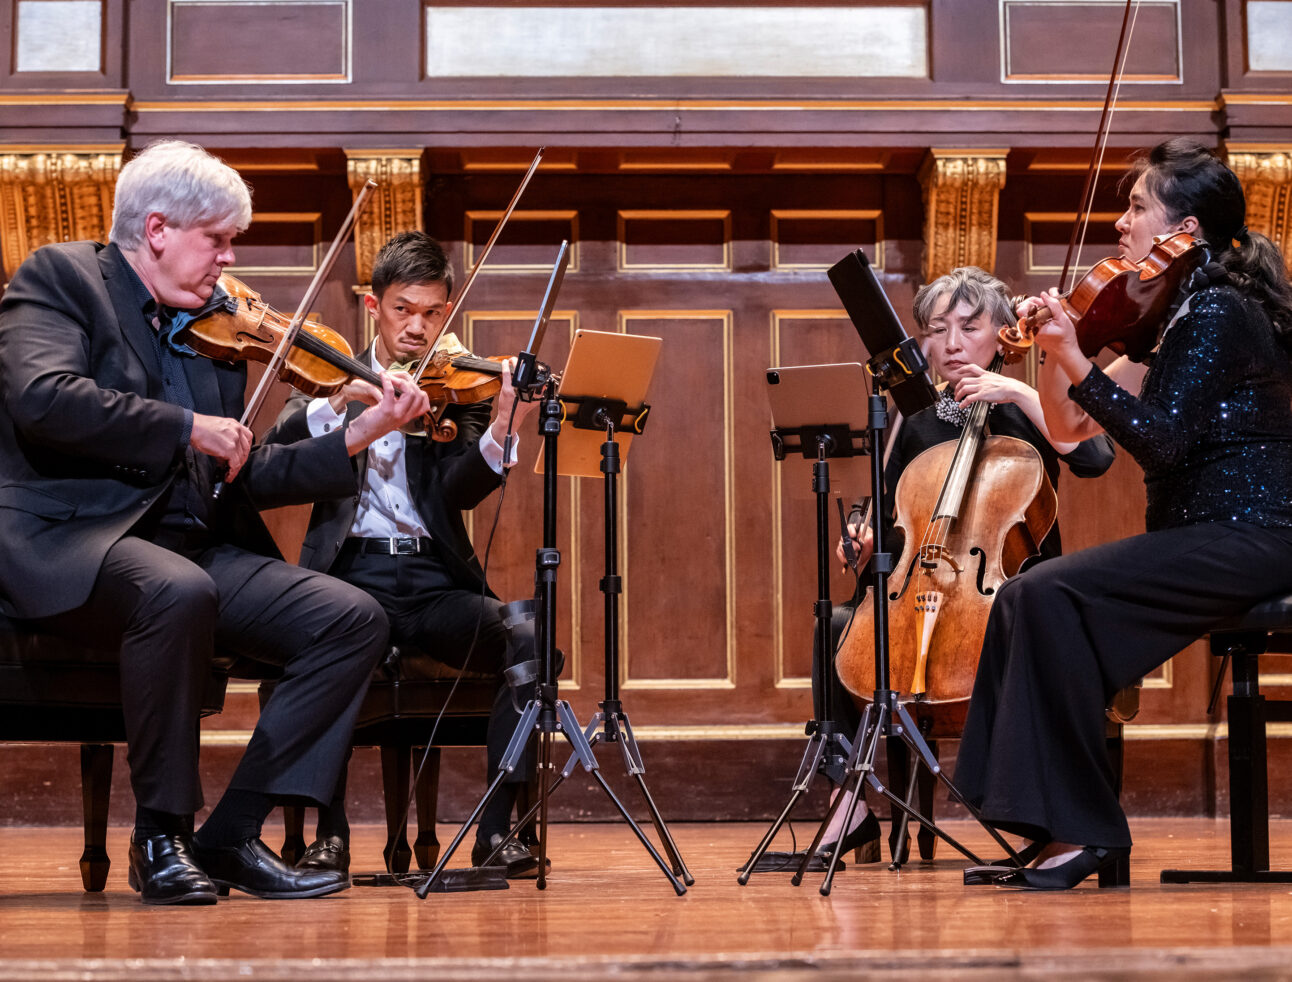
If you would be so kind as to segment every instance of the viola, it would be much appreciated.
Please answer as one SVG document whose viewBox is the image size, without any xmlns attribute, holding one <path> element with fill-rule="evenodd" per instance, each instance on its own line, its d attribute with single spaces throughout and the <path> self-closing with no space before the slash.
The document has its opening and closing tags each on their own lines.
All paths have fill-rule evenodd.
<svg viewBox="0 0 1292 982">
<path fill-rule="evenodd" d="M 1140 361 L 1157 345 L 1159 332 L 1184 287 L 1199 267 L 1210 260 L 1205 243 L 1182 231 L 1171 235 L 1156 237 L 1148 255 L 1136 263 L 1119 257 L 1101 260 L 1060 301 L 1073 322 L 1081 352 L 1090 358 L 1104 348 Z M 999 339 L 1009 364 L 1020 360 L 1031 349 L 1036 331 L 1053 317 L 1048 307 L 1044 307 L 1010 327 L 1000 328 Z"/>
<path fill-rule="evenodd" d="M 266 304 L 259 294 L 226 272 L 219 278 L 219 285 L 227 295 L 221 304 L 205 312 L 186 326 L 183 333 L 183 341 L 204 356 L 229 362 L 246 360 L 270 364 L 290 327 L 292 318 Z M 381 388 L 381 376 L 353 357 L 353 351 L 343 337 L 335 331 L 315 321 L 305 320 L 284 359 L 278 377 L 311 397 L 328 397 L 338 392 L 352 378 L 359 378 Z"/>
<path fill-rule="evenodd" d="M 222 275 L 218 283 L 228 296 L 185 327 L 182 340 L 201 355 L 230 362 L 245 360 L 271 364 L 291 323 L 290 317 L 266 304 L 258 293 L 228 273 Z M 381 375 L 354 357 L 351 347 L 338 332 L 308 318 L 302 324 L 283 360 L 277 376 L 311 397 L 329 398 L 355 377 L 381 389 Z M 451 442 L 457 436 L 457 424 L 441 415 L 446 406 L 488 400 L 501 389 L 501 372 L 507 356 L 485 359 L 471 355 L 437 356 L 417 382 L 431 401 L 431 412 L 420 421 L 435 442 Z"/>
</svg>

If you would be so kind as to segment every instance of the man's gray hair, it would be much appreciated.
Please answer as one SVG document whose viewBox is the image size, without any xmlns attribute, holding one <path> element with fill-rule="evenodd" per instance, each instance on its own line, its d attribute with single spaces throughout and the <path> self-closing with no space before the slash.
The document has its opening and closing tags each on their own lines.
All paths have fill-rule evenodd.
<svg viewBox="0 0 1292 982">
<path fill-rule="evenodd" d="M 197 145 L 180 141 L 162 141 L 150 145 L 124 165 L 117 180 L 110 241 L 129 251 L 143 245 L 146 216 L 153 212 L 161 213 L 172 227 L 185 229 L 213 222 L 234 224 L 240 233 L 251 223 L 251 191 L 235 170 Z"/>
<path fill-rule="evenodd" d="M 1004 283 L 977 267 L 960 267 L 920 288 L 915 297 L 913 309 L 915 318 L 922 332 L 928 330 L 929 322 L 936 317 L 943 316 L 966 302 L 972 309 L 971 320 L 987 310 L 993 324 L 998 327 L 1013 324 L 1017 319 L 1009 299 L 1009 293 Z"/>
</svg>

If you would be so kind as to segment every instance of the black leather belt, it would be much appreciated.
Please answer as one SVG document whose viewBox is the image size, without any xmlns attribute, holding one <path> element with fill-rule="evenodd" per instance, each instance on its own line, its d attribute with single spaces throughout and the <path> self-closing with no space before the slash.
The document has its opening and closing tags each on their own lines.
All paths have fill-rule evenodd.
<svg viewBox="0 0 1292 982">
<path fill-rule="evenodd" d="M 345 540 L 344 549 L 363 554 L 396 555 L 415 555 L 429 553 L 432 549 L 432 540 L 428 537 L 391 537 L 369 538 L 350 537 Z"/>
</svg>

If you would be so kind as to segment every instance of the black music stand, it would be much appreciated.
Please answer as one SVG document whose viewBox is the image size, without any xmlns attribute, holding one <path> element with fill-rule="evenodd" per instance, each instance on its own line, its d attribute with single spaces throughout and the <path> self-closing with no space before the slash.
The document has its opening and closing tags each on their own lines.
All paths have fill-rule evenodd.
<svg viewBox="0 0 1292 982">
<path fill-rule="evenodd" d="M 784 871 L 815 861 L 812 853 L 767 852 L 800 799 L 807 793 L 818 774 L 842 783 L 852 744 L 836 725 L 830 674 L 833 650 L 831 631 L 832 607 L 829 578 L 830 535 L 829 514 L 830 486 L 829 459 L 866 454 L 864 413 L 857 395 L 866 390 L 866 375 L 861 363 L 842 364 L 769 368 L 767 374 L 773 421 L 771 440 L 775 459 L 783 462 L 790 453 L 814 460 L 811 486 L 816 502 L 817 599 L 814 605 L 816 648 L 812 669 L 814 683 L 822 698 L 821 719 L 809 719 L 805 728 L 809 738 L 789 800 L 741 870 L 739 882 L 746 885 L 752 873 Z"/>
<path fill-rule="evenodd" d="M 536 554 L 536 581 L 538 596 L 537 645 L 541 661 L 541 675 L 535 696 L 526 704 L 503 757 L 497 777 L 417 892 L 422 898 L 438 886 L 449 860 L 508 774 L 514 770 L 536 734 L 539 741 L 539 789 L 537 801 L 485 861 L 485 866 L 536 814 L 539 818 L 538 890 L 546 888 L 548 807 L 550 796 L 579 763 L 592 776 L 680 896 L 687 891 L 679 875 L 693 883 L 645 786 L 640 756 L 617 697 L 617 663 L 612 674 L 608 661 L 618 650 L 610 642 L 617 633 L 617 598 L 620 583 L 616 571 L 608 571 L 603 584 L 607 606 L 607 701 L 601 706 L 607 742 L 621 742 L 630 774 L 637 778 L 676 874 L 657 851 L 602 776 L 592 747 L 596 718 L 585 733 L 568 702 L 560 699 L 555 668 L 556 572 L 561 560 L 556 544 L 557 478 L 562 472 L 588 476 L 586 464 L 576 458 L 573 470 L 559 470 L 557 447 L 567 401 L 578 404 L 592 430 L 620 428 L 626 419 L 639 430 L 649 409 L 637 396 L 617 400 L 605 394 L 557 397 L 557 381 L 550 377 L 543 387 L 539 429 L 544 441 L 541 462 L 544 484 L 543 544 Z M 558 732 L 570 744 L 573 757 L 560 776 L 548 786 L 547 775 L 552 769 L 552 743 Z M 617 449 L 612 434 L 602 451 L 603 461 L 615 460 L 616 471 L 603 468 L 607 481 L 607 502 L 614 489 L 613 474 L 617 472 Z M 560 387 L 564 387 L 589 340 L 580 348 L 580 339 L 595 332 L 578 331 Z M 660 340 L 609 334 L 621 344 L 652 341 L 656 354 Z M 613 559 L 613 528 L 607 528 L 607 563 Z M 608 362 L 619 370 L 632 363 L 631 358 Z M 653 354 L 645 373 L 647 382 L 654 363 Z"/>
</svg>

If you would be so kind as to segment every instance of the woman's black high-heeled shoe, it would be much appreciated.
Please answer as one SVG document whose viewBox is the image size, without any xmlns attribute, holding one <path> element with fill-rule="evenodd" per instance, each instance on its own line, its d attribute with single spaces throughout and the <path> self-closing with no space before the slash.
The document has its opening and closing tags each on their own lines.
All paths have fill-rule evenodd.
<svg viewBox="0 0 1292 982">
<path fill-rule="evenodd" d="M 963 872 L 963 885 L 994 885 L 997 876 L 1014 871 L 1029 864 L 1036 859 L 1049 842 L 1035 840 L 1016 852 L 1020 861 L 1017 865 L 1007 857 L 992 864 L 965 868 Z"/>
<path fill-rule="evenodd" d="M 1060 890 L 1073 888 L 1089 876 L 1115 864 L 1130 853 L 1129 847 L 1113 848 L 1086 846 L 1072 859 L 1060 865 L 1043 869 L 1031 868 L 1013 869 L 998 875 L 994 881 L 995 885 L 1034 890 Z"/>
<path fill-rule="evenodd" d="M 837 850 L 843 853 L 854 850 L 854 863 L 872 863 L 880 861 L 880 848 L 881 830 L 879 822 L 874 813 L 868 811 L 866 816 L 860 824 L 839 841 L 820 844 L 818 854 L 829 855 Z"/>
</svg>

